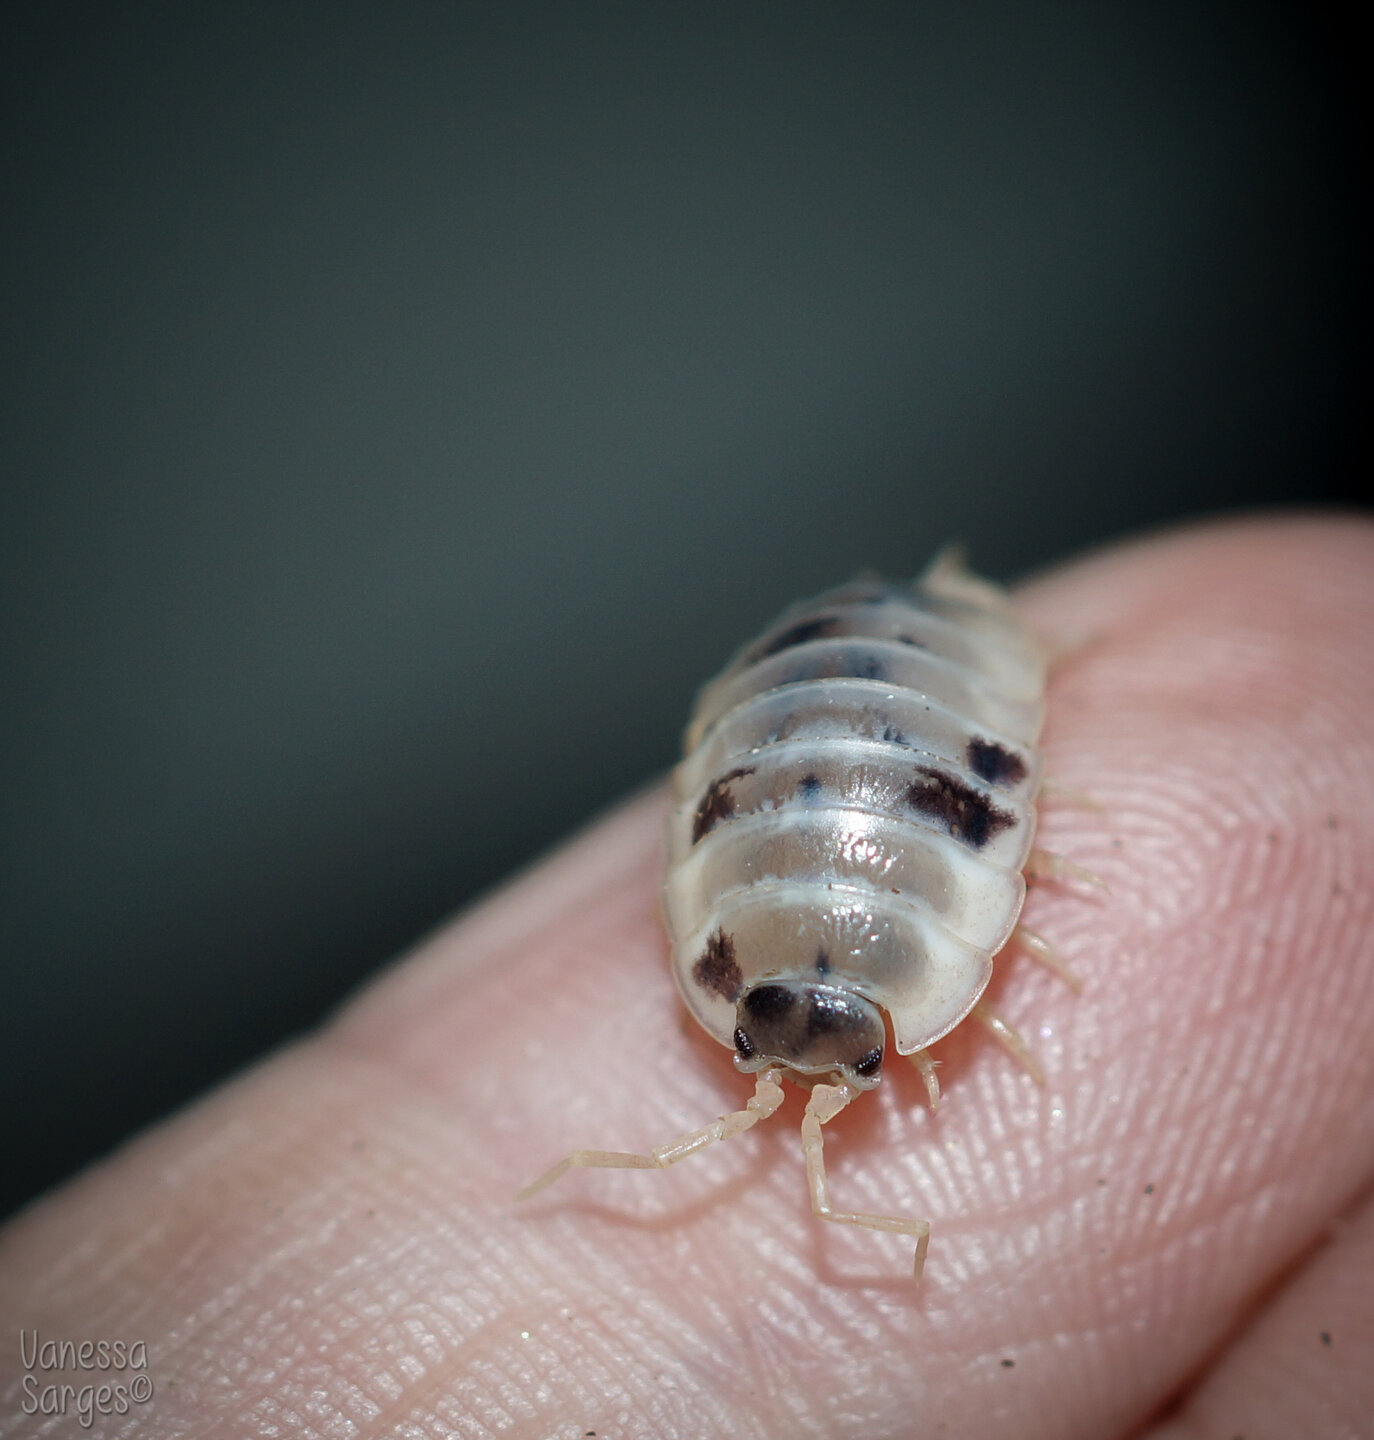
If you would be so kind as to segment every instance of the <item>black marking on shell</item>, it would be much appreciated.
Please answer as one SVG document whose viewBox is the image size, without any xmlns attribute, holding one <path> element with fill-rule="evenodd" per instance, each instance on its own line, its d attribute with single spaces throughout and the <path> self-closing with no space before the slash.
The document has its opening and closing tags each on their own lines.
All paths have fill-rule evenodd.
<svg viewBox="0 0 1374 1440">
<path fill-rule="evenodd" d="M 832 633 L 838 623 L 838 617 L 826 615 L 812 618 L 795 624 L 771 639 L 756 655 L 752 656 L 751 660 L 762 660 L 785 650 Z"/>
<path fill-rule="evenodd" d="M 913 809 L 945 825 L 953 838 L 980 850 L 992 837 L 1017 823 L 1015 815 L 996 806 L 989 797 L 960 779 L 930 767 L 917 767 L 917 778 L 906 790 L 905 799 Z"/>
<path fill-rule="evenodd" d="M 835 1034 L 850 1028 L 853 1022 L 853 1013 L 842 994 L 817 988 L 808 991 L 810 1003 L 806 1021 L 807 1035 L 812 1036 Z"/>
<path fill-rule="evenodd" d="M 733 782 L 754 773 L 753 766 L 735 769 L 712 781 L 705 793 L 694 816 L 692 831 L 692 839 L 695 844 L 720 823 L 731 818 L 736 813 L 731 788 Z"/>
<path fill-rule="evenodd" d="M 796 998 L 794 992 L 784 986 L 764 984 L 752 988 L 744 999 L 744 1008 L 752 1019 L 762 1022 L 775 1022 L 785 1017 L 792 1009 Z"/>
<path fill-rule="evenodd" d="M 907 743 L 906 737 L 898 728 L 890 724 L 885 724 L 880 738 L 885 742 L 905 747 Z"/>
<path fill-rule="evenodd" d="M 824 949 L 818 951 L 815 963 L 816 972 L 822 975 L 827 975 L 831 972 L 832 966 L 828 954 Z"/>
<path fill-rule="evenodd" d="M 1021 756 L 997 743 L 986 739 L 975 737 L 969 741 L 966 752 L 968 767 L 982 780 L 996 784 L 1017 784 L 1026 777 L 1026 764 Z"/>
<path fill-rule="evenodd" d="M 742 972 L 737 960 L 733 938 L 718 929 L 707 941 L 706 949 L 696 962 L 693 971 L 693 978 L 702 989 L 732 1002 L 738 998 L 743 984 Z"/>
<path fill-rule="evenodd" d="M 798 793 L 805 798 L 814 798 L 821 788 L 821 780 L 813 773 L 807 773 L 798 783 Z"/>
</svg>

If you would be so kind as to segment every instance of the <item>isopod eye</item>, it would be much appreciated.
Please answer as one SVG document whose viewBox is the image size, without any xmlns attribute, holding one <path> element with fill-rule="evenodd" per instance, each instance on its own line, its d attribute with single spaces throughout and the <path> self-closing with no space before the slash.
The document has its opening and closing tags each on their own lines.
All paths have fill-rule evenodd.
<svg viewBox="0 0 1374 1440">
<path fill-rule="evenodd" d="M 881 1047 L 874 1047 L 857 1061 L 853 1067 L 857 1074 L 866 1078 L 875 1078 L 881 1073 L 883 1058 L 883 1051 Z"/>
<path fill-rule="evenodd" d="M 733 1037 L 736 1050 L 740 1058 L 747 1060 L 755 1054 L 755 1047 L 742 1027 L 736 1028 Z"/>
</svg>

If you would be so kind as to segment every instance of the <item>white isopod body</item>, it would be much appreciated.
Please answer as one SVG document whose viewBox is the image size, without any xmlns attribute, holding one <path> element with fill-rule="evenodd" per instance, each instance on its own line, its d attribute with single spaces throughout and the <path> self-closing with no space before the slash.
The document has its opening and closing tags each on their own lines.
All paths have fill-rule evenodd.
<svg viewBox="0 0 1374 1440">
<path fill-rule="evenodd" d="M 1041 766 L 1036 744 L 1044 715 L 1044 660 L 1000 590 L 942 559 L 909 588 L 859 581 L 791 608 L 702 691 L 687 736 L 687 757 L 676 772 L 677 807 L 671 819 L 665 904 L 677 983 L 692 1014 L 714 1038 L 737 1050 L 740 1069 L 779 1066 L 804 1075 L 837 1073 L 864 1089 L 878 1081 L 886 1013 L 899 1054 L 921 1052 L 967 1017 L 990 980 L 992 956 L 1006 944 L 1022 908 Z"/>
<path fill-rule="evenodd" d="M 1043 766 L 1037 745 L 1044 713 L 1045 663 L 1041 649 L 1016 617 L 1005 594 L 946 553 L 909 587 L 860 580 L 790 608 L 701 691 L 686 737 L 686 755 L 675 775 L 677 805 L 670 819 L 665 907 L 676 982 L 694 1019 L 733 1054 L 738 1069 L 757 1075 L 749 1105 L 645 1154 L 578 1149 L 521 1193 L 530 1195 L 574 1166 L 663 1168 L 776 1112 L 786 1077 L 811 1090 L 801 1134 L 812 1210 L 824 1219 L 909 1235 L 916 1240 L 915 1273 L 922 1271 L 930 1227 L 925 1220 L 837 1211 L 829 1201 L 821 1127 L 881 1078 L 889 1024 L 897 1052 L 918 1063 L 934 1106 L 939 1093 L 927 1048 L 973 1012 L 1035 1073 L 1021 1038 L 981 1002 L 995 955 L 1013 935 L 1055 970 L 1059 962 L 1046 942 L 1019 927 Z M 1050 872 L 1087 874 L 1056 860 Z"/>
</svg>

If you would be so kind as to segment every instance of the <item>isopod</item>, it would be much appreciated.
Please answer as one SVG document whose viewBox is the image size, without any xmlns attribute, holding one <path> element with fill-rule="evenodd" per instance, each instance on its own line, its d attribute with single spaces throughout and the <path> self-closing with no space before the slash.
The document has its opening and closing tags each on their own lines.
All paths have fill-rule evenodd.
<svg viewBox="0 0 1374 1440">
<path fill-rule="evenodd" d="M 662 1168 L 751 1127 L 780 1107 L 784 1077 L 810 1090 L 800 1132 L 812 1210 L 826 1220 L 904 1234 L 916 1240 L 914 1274 L 922 1274 L 929 1237 L 927 1220 L 836 1210 L 829 1198 L 821 1128 L 880 1079 L 888 1044 L 918 1065 L 933 1109 L 940 1095 L 929 1047 L 973 1015 L 1036 1075 L 1025 1042 L 981 1000 L 997 953 L 1013 940 L 1071 981 L 1048 942 L 1019 925 L 1028 871 L 1074 869 L 1032 849 L 1043 764 L 1037 745 L 1045 710 L 1046 658 L 1000 588 L 973 575 L 948 551 L 909 586 L 858 580 L 791 607 L 698 695 L 675 780 L 677 804 L 670 819 L 664 905 L 675 980 L 691 1015 L 757 1082 L 747 1106 L 646 1154 L 576 1149 L 520 1194 L 531 1195 L 573 1167 Z"/>
</svg>

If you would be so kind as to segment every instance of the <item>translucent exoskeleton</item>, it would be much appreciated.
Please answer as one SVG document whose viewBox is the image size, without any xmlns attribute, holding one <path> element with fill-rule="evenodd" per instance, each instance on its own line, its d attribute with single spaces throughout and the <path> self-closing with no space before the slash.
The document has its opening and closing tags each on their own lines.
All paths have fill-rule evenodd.
<svg viewBox="0 0 1374 1440">
<path fill-rule="evenodd" d="M 918 1065 L 933 1108 L 940 1094 L 928 1048 L 972 1015 L 1038 1076 L 1021 1037 L 982 1002 L 995 954 L 1012 939 L 1071 981 L 1046 941 L 1018 926 L 1029 869 L 1064 875 L 1074 868 L 1034 851 L 1035 801 L 1044 772 L 1037 745 L 1044 713 L 1045 657 L 999 588 L 972 575 L 948 552 L 910 586 L 857 581 L 790 608 L 699 694 L 675 780 L 677 805 L 670 819 L 665 908 L 676 982 L 691 1015 L 757 1082 L 748 1106 L 647 1154 L 576 1150 L 521 1194 L 532 1194 L 573 1166 L 663 1168 L 712 1143 L 740 1133 L 779 1108 L 784 1077 L 810 1090 L 801 1136 L 812 1209 L 824 1219 L 906 1234 L 916 1239 L 915 1274 L 922 1272 L 930 1229 L 925 1220 L 837 1211 L 829 1201 L 821 1128 L 861 1093 L 878 1085 L 888 1044 Z"/>
</svg>

